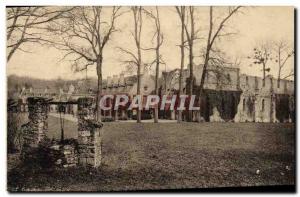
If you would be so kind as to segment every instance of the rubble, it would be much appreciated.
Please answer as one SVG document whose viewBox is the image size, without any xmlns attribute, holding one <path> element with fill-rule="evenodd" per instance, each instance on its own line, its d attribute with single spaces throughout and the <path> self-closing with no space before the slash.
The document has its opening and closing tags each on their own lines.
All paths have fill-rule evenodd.
<svg viewBox="0 0 300 197">
<path fill-rule="evenodd" d="M 78 162 L 78 154 L 76 146 L 77 146 L 75 141 L 74 140 L 75 143 L 66 143 L 66 141 L 62 141 L 64 142 L 60 142 L 60 144 L 55 144 L 50 147 L 50 152 L 49 156 L 54 159 L 53 160 L 53 161 L 56 166 L 64 167 L 64 168 L 77 166 Z"/>
<path fill-rule="evenodd" d="M 224 122 L 224 120 L 222 119 L 218 110 L 215 106 L 213 109 L 213 115 L 210 116 L 210 121 L 213 122 Z"/>
</svg>

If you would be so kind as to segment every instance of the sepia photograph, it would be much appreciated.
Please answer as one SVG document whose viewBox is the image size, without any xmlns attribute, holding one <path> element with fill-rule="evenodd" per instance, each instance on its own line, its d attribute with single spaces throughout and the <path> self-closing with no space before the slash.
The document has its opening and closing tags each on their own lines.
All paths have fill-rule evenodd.
<svg viewBox="0 0 300 197">
<path fill-rule="evenodd" d="M 221 6 L 177 5 L 171 6 L 146 6 L 142 5 L 126 6 L 83 5 L 79 6 L 55 6 L 39 5 L 25 6 L 5 5 L 6 71 L 6 152 L 7 192 L 185 192 L 212 191 L 241 192 L 245 191 L 274 192 L 296 192 L 296 132 L 295 67 L 296 8 L 291 6 Z"/>
</svg>

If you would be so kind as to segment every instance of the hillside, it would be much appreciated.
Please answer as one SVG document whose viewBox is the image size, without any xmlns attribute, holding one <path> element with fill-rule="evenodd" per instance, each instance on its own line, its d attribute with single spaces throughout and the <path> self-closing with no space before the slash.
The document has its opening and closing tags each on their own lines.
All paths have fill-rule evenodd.
<svg viewBox="0 0 300 197">
<path fill-rule="evenodd" d="M 80 83 L 78 82 L 86 83 L 93 89 L 95 89 L 97 84 L 97 79 L 91 78 L 93 79 L 88 79 L 88 81 L 76 79 L 77 80 L 65 80 L 61 78 L 51 80 L 47 80 L 34 78 L 23 76 L 11 75 L 7 77 L 7 88 L 8 92 L 13 91 L 19 91 L 24 87 L 28 88 L 31 87 L 34 89 L 44 89 L 47 87 L 51 89 L 67 88 L 70 84 L 72 84 L 76 86 Z"/>
</svg>

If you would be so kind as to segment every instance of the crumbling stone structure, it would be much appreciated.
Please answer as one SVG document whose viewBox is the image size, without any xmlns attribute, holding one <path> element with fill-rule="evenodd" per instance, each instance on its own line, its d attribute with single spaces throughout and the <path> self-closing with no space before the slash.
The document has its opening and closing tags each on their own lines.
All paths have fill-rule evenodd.
<svg viewBox="0 0 300 197">
<path fill-rule="evenodd" d="M 203 90 L 205 94 L 202 94 L 200 105 L 201 111 L 201 119 L 206 121 L 231 122 L 294 122 L 295 120 L 294 81 L 283 79 L 279 80 L 269 75 L 264 79 L 260 77 L 241 74 L 239 68 L 227 67 L 225 65 L 221 67 L 217 66 L 209 65 L 206 74 L 204 82 Z M 169 95 L 173 95 L 178 93 L 179 83 L 178 77 L 179 73 L 178 69 L 162 73 L 163 77 L 162 94 Z M 202 75 L 202 65 L 199 65 L 194 68 L 195 83 L 193 93 L 197 95 L 197 91 L 199 91 L 199 85 Z M 183 77 L 182 90 L 183 94 L 187 94 L 189 85 L 189 72 L 187 68 L 183 72 Z M 162 118 L 176 117 L 174 112 L 170 113 L 167 111 Z M 183 112 L 183 118 L 184 116 L 185 112 Z"/>
<path fill-rule="evenodd" d="M 96 167 L 100 166 L 101 162 L 101 141 L 100 130 L 103 125 L 95 120 L 95 109 L 96 103 L 94 97 L 86 97 L 84 98 L 79 98 L 78 101 L 78 149 L 79 165 Z"/>
<path fill-rule="evenodd" d="M 45 98 L 37 97 L 29 97 L 27 101 L 29 110 L 28 123 L 22 126 L 24 143 L 23 142 L 22 157 L 24 161 L 36 160 L 37 158 L 39 163 L 43 163 L 44 159 L 48 167 L 53 165 L 65 167 L 73 167 L 77 165 L 97 167 L 101 165 L 101 141 L 100 130 L 103 125 L 95 120 L 95 109 L 96 103 L 93 97 L 78 98 L 78 140 L 72 139 L 68 139 L 57 142 L 51 141 L 45 136 L 48 128 L 47 119 L 47 113 L 49 104 Z"/>
<path fill-rule="evenodd" d="M 240 100 L 237 113 L 235 117 L 235 122 L 294 122 L 294 113 L 295 109 L 294 104 L 294 81 L 282 80 L 278 83 L 278 81 L 270 76 L 266 76 L 265 81 L 261 78 L 252 76 L 241 75 L 240 87 L 242 91 L 241 99 Z M 277 87 L 276 84 L 280 84 Z"/>
<path fill-rule="evenodd" d="M 30 152 L 36 148 L 38 148 L 39 144 L 46 138 L 46 133 L 48 129 L 47 118 L 47 104 L 46 99 L 39 97 L 29 97 L 27 100 L 28 104 L 29 114 L 28 118 L 29 120 L 28 124 L 22 125 L 23 135 L 24 143 L 23 141 L 22 156 L 25 157 L 30 156 Z"/>
<path fill-rule="evenodd" d="M 65 168 L 69 167 L 73 167 L 77 166 L 78 162 L 77 142 L 76 140 L 72 139 L 68 140 L 65 140 L 65 141 L 54 144 L 50 147 L 49 155 L 52 159 L 53 163 L 57 166 L 63 167 Z"/>
</svg>

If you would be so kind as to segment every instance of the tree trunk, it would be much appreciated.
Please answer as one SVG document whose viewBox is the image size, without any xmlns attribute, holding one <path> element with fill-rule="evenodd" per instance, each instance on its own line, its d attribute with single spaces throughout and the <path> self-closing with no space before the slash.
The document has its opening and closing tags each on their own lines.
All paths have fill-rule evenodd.
<svg viewBox="0 0 300 197">
<path fill-rule="evenodd" d="M 137 91 L 137 96 L 141 96 L 141 99 L 143 99 L 143 98 L 140 94 L 141 77 L 140 74 L 141 76 L 140 71 L 140 65 L 138 68 L 138 76 Z M 137 123 L 140 123 L 141 121 L 141 111 L 138 106 L 137 113 Z"/>
<path fill-rule="evenodd" d="M 179 77 L 179 98 L 182 93 L 182 76 L 184 65 L 184 42 L 185 40 L 184 35 L 184 31 L 185 11 L 185 7 L 183 6 L 181 6 L 181 16 L 180 14 L 181 22 L 181 43 L 180 47 L 181 51 L 181 61 Z M 182 110 L 179 110 L 178 113 L 177 121 L 179 124 L 182 120 Z"/>
<path fill-rule="evenodd" d="M 96 104 L 96 120 L 100 122 L 102 122 L 101 117 L 101 109 L 100 102 L 102 94 L 102 56 L 97 59 L 96 71 L 97 69 L 97 87 Z M 103 134 L 103 128 L 98 128 L 99 132 L 100 142 L 100 149 L 102 152 L 103 148 L 103 138 L 102 140 Z"/>
<path fill-rule="evenodd" d="M 203 94 L 204 83 L 207 70 L 207 66 L 209 61 L 210 52 L 209 50 L 211 49 L 207 49 L 206 54 L 206 55 L 203 67 L 201 79 L 199 88 L 198 99 L 199 102 L 198 102 L 200 106 L 200 109 L 198 113 L 198 122 L 202 122 L 200 121 L 201 119 L 201 98 Z M 210 47 L 209 45 L 206 47 Z"/>
<path fill-rule="evenodd" d="M 281 74 L 281 51 L 279 47 L 278 56 L 278 60 L 279 68 L 278 73 L 277 88 L 280 88 L 280 84 Z"/>
<path fill-rule="evenodd" d="M 277 83 L 277 88 L 280 88 L 280 84 L 281 76 L 280 78 L 281 73 L 280 69 L 279 71 Z"/>
<path fill-rule="evenodd" d="M 159 95 L 158 91 L 158 87 L 159 71 L 159 46 L 156 51 L 156 67 L 155 82 L 155 94 L 158 95 Z M 158 123 L 158 104 L 157 104 L 154 109 L 154 123 Z M 158 34 L 158 36 L 157 41 L 159 45 L 160 40 L 159 38 L 160 34 Z"/>
<path fill-rule="evenodd" d="M 263 63 L 263 87 L 265 87 L 265 70 L 266 72 L 265 67 L 265 63 Z"/>
<path fill-rule="evenodd" d="M 193 44 L 191 40 L 189 54 L 190 69 L 189 86 L 189 103 L 191 100 L 191 98 L 193 94 L 193 87 L 194 83 L 193 80 L 194 82 L 193 78 L 194 80 L 193 73 Z M 188 121 L 193 121 L 193 111 L 191 110 L 189 110 Z"/>
<path fill-rule="evenodd" d="M 159 56 L 160 48 L 160 29 L 158 25 L 160 24 L 156 24 L 157 26 L 157 40 L 156 57 L 156 65 L 155 82 L 155 93 L 158 97 L 159 91 L 158 93 L 159 73 L 159 68 L 160 60 Z M 154 123 L 158 123 L 158 105 L 156 105 L 154 109 Z M 157 12 L 157 17 L 159 17 L 158 14 L 158 9 Z M 155 20 L 159 20 L 158 18 Z M 156 23 L 158 23 L 157 21 Z"/>
<path fill-rule="evenodd" d="M 143 96 L 141 94 L 141 90 L 140 92 L 141 88 L 141 65 L 142 67 L 141 62 L 140 60 L 137 71 L 137 96 L 141 96 L 141 99 L 143 99 Z M 141 121 L 141 111 L 138 106 L 137 113 L 137 123 L 140 123 Z M 138 50 L 139 61 L 140 59 L 141 54 L 140 49 L 140 47 Z"/>
<path fill-rule="evenodd" d="M 97 64 L 97 83 L 98 81 L 97 85 L 97 89 L 96 104 L 96 120 L 101 122 L 101 112 L 100 101 L 102 93 L 102 57 L 100 57 L 99 59 L 98 57 Z"/>
<path fill-rule="evenodd" d="M 189 95 L 189 100 L 191 103 L 191 98 L 193 94 L 194 81 L 193 66 L 193 53 L 194 35 L 194 12 L 193 7 L 188 8 L 190 9 L 191 28 L 190 38 L 189 47 L 189 55 L 190 73 L 190 78 Z M 189 110 L 189 118 L 188 116 L 189 121 L 193 121 L 193 111 L 191 110 Z"/>
<path fill-rule="evenodd" d="M 135 34 L 134 34 L 137 50 L 138 55 L 137 62 L 137 96 L 141 96 L 141 99 L 143 99 L 143 97 L 141 94 L 141 68 L 143 65 L 142 66 L 141 48 L 140 44 L 141 40 L 142 19 L 142 8 L 141 6 L 136 9 L 138 9 L 139 25 L 138 24 L 137 15 L 136 11 L 134 14 L 135 30 Z M 138 106 L 137 113 L 137 123 L 140 123 L 141 121 L 141 111 Z"/>
<path fill-rule="evenodd" d="M 202 74 L 199 89 L 199 96 L 198 94 L 199 105 L 201 106 L 201 96 L 202 98 L 203 93 L 204 83 L 207 70 L 208 62 L 209 64 L 210 54 L 211 47 L 212 45 L 211 40 L 213 24 L 212 17 L 213 19 L 213 9 L 211 5 L 210 8 L 210 21 L 208 37 L 207 42 L 205 58 L 203 67 L 202 72 Z M 198 120 L 199 120 L 200 123 L 201 117 L 201 107 L 200 108 L 200 110 L 198 114 L 199 116 Z"/>
</svg>

